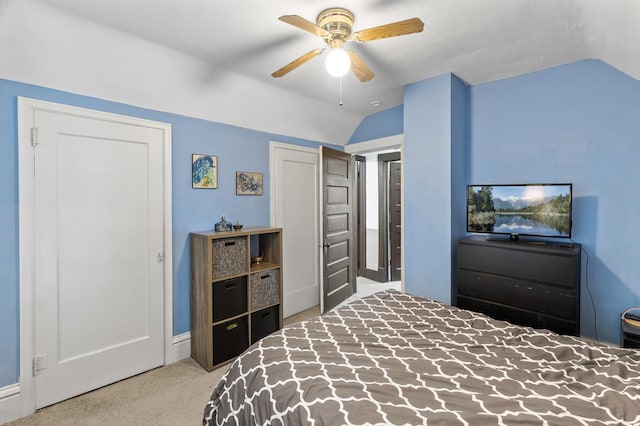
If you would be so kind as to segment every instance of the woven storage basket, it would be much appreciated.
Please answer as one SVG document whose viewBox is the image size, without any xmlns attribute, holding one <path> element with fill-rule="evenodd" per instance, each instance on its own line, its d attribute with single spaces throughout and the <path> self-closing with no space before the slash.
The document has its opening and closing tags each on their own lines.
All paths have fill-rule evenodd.
<svg viewBox="0 0 640 426">
<path fill-rule="evenodd" d="M 259 309 L 279 303 L 280 298 L 279 289 L 279 279 L 278 270 L 269 270 L 256 273 L 250 275 L 251 301 L 251 310 Z"/>
<path fill-rule="evenodd" d="M 212 241 L 213 246 L 212 249 L 213 277 L 215 279 L 223 278 L 248 272 L 248 264 L 247 239 L 243 237 L 229 237 L 231 238 L 217 239 Z"/>
</svg>

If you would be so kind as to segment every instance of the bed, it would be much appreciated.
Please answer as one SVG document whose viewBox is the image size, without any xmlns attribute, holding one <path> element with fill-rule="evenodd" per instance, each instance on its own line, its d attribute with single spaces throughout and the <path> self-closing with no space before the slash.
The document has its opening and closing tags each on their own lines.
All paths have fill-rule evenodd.
<svg viewBox="0 0 640 426">
<path fill-rule="evenodd" d="M 640 350 L 616 348 L 550 332 L 515 325 L 423 298 L 388 290 L 356 301 L 315 319 L 291 325 L 257 342 L 233 362 L 213 392 L 204 412 L 203 424 L 208 425 L 478 425 L 594 425 L 640 425 Z"/>
</svg>

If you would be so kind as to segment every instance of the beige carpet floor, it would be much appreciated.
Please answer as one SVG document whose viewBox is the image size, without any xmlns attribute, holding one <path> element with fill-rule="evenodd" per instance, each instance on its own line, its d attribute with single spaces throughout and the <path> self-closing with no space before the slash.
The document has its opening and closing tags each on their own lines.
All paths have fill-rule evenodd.
<svg viewBox="0 0 640 426">
<path fill-rule="evenodd" d="M 75 425 L 90 426 L 130 426 L 147 425 L 196 426 L 202 424 L 202 414 L 213 389 L 227 369 L 228 364 L 208 373 L 190 358 L 165 366 L 161 367 L 39 410 L 35 414 L 6 424 L 6 426 L 39 426 L 44 425 L 67 426 Z M 319 307 L 317 306 L 285 319 L 285 325 L 312 318 L 319 315 Z"/>
<path fill-rule="evenodd" d="M 30 416 L 8 423 L 7 426 L 37 426 L 44 425 L 67 426 L 75 425 L 90 426 L 99 425 L 116 426 L 159 425 L 184 426 L 201 425 L 204 407 L 213 389 L 227 369 L 228 364 L 208 373 L 190 358 L 150 371 L 42 409 Z M 386 288 L 399 288 L 399 283 L 378 284 L 358 277 L 358 294 L 351 297 L 349 301 L 368 295 Z M 312 318 L 319 315 L 319 307 L 317 306 L 285 319 L 285 325 Z"/>
<path fill-rule="evenodd" d="M 77 425 L 89 426 L 100 425 L 201 425 L 203 409 L 214 387 L 228 367 L 224 366 L 208 373 L 193 360 L 189 358 L 156 369 L 42 409 L 30 416 L 7 424 L 13 426 L 25 426 L 54 425 L 58 426 Z"/>
</svg>

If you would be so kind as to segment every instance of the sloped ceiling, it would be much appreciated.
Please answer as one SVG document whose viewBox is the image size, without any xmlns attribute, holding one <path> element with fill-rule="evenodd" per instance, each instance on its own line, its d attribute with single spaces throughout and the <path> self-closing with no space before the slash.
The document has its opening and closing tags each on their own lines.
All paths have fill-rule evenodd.
<svg viewBox="0 0 640 426">
<path fill-rule="evenodd" d="M 276 0 L 181 0 L 177 1 L 140 0 L 2 0 L 0 8 L 0 53 L 5 58 L 0 66 L 0 77 L 69 90 L 79 93 L 255 129 L 329 143 L 345 144 L 364 116 L 402 103 L 404 85 L 450 72 L 472 85 L 503 79 L 585 59 L 600 59 L 636 79 L 640 78 L 640 2 L 634 0 L 363 0 L 355 2 Z M 323 53 L 282 78 L 274 79 L 269 74 L 300 55 L 325 45 L 321 39 L 276 19 L 283 14 L 295 14 L 314 22 L 319 12 L 330 7 L 348 7 L 355 15 L 354 31 L 417 16 L 426 23 L 423 33 L 363 43 L 351 42 L 346 46 L 360 54 L 377 76 L 368 83 L 360 83 L 351 73 L 342 79 L 343 106 L 339 106 L 340 81 L 325 74 Z M 74 66 L 40 66 L 45 56 L 49 65 L 58 58 Z M 136 70 L 126 69 L 133 57 L 138 64 Z M 376 109 L 369 104 L 375 100 L 382 104 Z M 86 79 L 93 69 L 94 82 Z"/>
</svg>

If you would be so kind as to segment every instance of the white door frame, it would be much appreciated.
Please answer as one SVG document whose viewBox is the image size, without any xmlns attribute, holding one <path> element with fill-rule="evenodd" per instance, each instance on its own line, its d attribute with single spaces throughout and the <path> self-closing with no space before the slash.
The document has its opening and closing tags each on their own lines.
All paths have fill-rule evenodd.
<svg viewBox="0 0 640 426">
<path fill-rule="evenodd" d="M 19 195 L 19 259 L 20 281 L 20 395 L 21 417 L 34 413 L 36 406 L 34 381 L 32 374 L 32 361 L 34 354 L 35 338 L 34 325 L 34 264 L 35 242 L 34 224 L 35 218 L 33 147 L 31 145 L 31 128 L 33 124 L 35 111 L 42 110 L 78 115 L 85 117 L 100 119 L 110 119 L 159 130 L 163 132 L 163 212 L 164 218 L 163 231 L 164 259 L 163 263 L 164 287 L 164 364 L 172 363 L 173 313 L 172 228 L 172 195 L 171 151 L 172 137 L 170 124 L 61 104 L 22 97 L 18 97 L 18 143 Z"/>
<path fill-rule="evenodd" d="M 344 148 L 345 152 L 353 154 L 362 154 L 390 149 L 399 149 L 401 153 L 401 159 L 402 163 L 401 170 L 401 240 L 405 242 L 404 227 L 404 163 L 403 159 L 404 155 L 403 145 L 404 141 L 404 134 L 399 134 L 388 137 L 377 139 L 346 145 Z M 276 193 L 275 188 L 275 184 L 278 171 L 275 166 L 275 149 L 282 148 L 292 150 L 296 150 L 309 153 L 313 153 L 319 156 L 320 150 L 317 148 L 312 148 L 296 145 L 272 141 L 270 141 L 270 220 L 271 226 L 275 226 Z M 401 291 L 405 290 L 405 265 L 404 242 L 401 247 L 402 266 L 401 281 Z M 321 234 L 320 227 L 317 231 L 318 239 Z M 319 293 L 319 301 L 322 305 L 322 295 Z M 320 259 L 317 259 L 318 265 L 318 269 L 320 269 Z M 318 227 L 322 226 L 321 220 Z"/>
<path fill-rule="evenodd" d="M 345 152 L 353 154 L 363 154 L 390 149 L 399 149 L 401 154 L 401 242 L 401 292 L 405 290 L 405 255 L 404 251 L 405 231 L 405 217 L 404 210 L 405 204 L 404 189 L 405 185 L 404 176 L 404 150 L 403 148 L 404 138 L 403 134 L 351 144 L 345 146 Z"/>
</svg>

